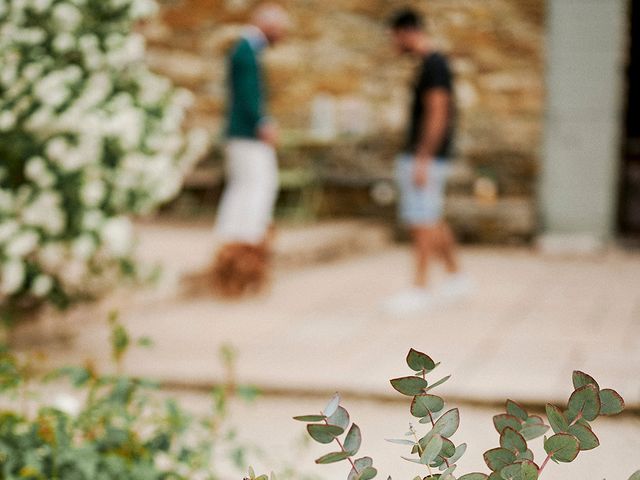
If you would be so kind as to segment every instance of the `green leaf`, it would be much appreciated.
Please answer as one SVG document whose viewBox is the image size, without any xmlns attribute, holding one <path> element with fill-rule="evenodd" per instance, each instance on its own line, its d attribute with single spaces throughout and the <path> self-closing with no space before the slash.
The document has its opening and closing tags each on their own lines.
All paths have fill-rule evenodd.
<svg viewBox="0 0 640 480">
<path fill-rule="evenodd" d="M 516 417 L 525 422 L 528 418 L 528 414 L 526 410 L 522 406 L 516 402 L 512 400 L 507 400 L 506 405 L 506 409 L 507 413 Z"/>
<path fill-rule="evenodd" d="M 467 444 L 463 443 L 456 447 L 455 453 L 449 458 L 449 462 L 450 464 L 454 464 L 458 462 L 466 452 L 467 448 Z"/>
<path fill-rule="evenodd" d="M 413 370 L 417 372 L 425 371 L 428 372 L 432 371 L 436 366 L 435 362 L 427 355 L 423 353 L 413 349 L 411 349 L 408 353 L 406 360 L 409 367 Z"/>
<path fill-rule="evenodd" d="M 325 420 L 327 418 L 323 415 L 302 415 L 304 416 L 299 416 L 293 417 L 293 419 L 298 421 L 305 422 L 317 422 Z"/>
<path fill-rule="evenodd" d="M 443 464 L 444 462 L 444 458 L 450 459 L 448 458 L 450 458 L 455 454 L 456 448 L 452 441 L 447 438 L 443 438 L 443 445 L 439 453 L 439 457 L 443 457 Z"/>
<path fill-rule="evenodd" d="M 338 436 L 344 433 L 344 429 L 340 427 L 332 425 L 312 424 L 307 425 L 307 430 L 309 434 L 313 439 L 322 444 L 326 444 L 330 443 Z"/>
<path fill-rule="evenodd" d="M 377 473 L 376 469 L 372 467 L 373 463 L 372 458 L 368 457 L 363 457 L 358 459 L 354 460 L 354 466 L 358 469 L 357 473 L 352 467 L 347 479 L 348 480 L 361 480 L 364 478 L 374 478 Z M 373 470 L 374 472 L 369 471 L 367 475 L 371 475 L 373 472 L 373 476 L 362 476 L 367 469 Z"/>
<path fill-rule="evenodd" d="M 574 389 L 577 389 L 590 384 L 595 386 L 599 390 L 600 388 L 597 382 L 594 378 L 587 374 L 583 372 L 575 370 L 573 373 L 572 377 Z"/>
<path fill-rule="evenodd" d="M 377 470 L 375 468 L 368 466 L 370 467 L 365 467 L 356 478 L 356 480 L 369 480 L 374 478 L 377 474 Z"/>
<path fill-rule="evenodd" d="M 451 377 L 451 375 L 449 375 L 437 381 L 429 386 L 426 390 L 427 391 L 429 391 L 443 384 L 448 381 Z"/>
<path fill-rule="evenodd" d="M 530 425 L 542 425 L 545 423 L 544 422 L 543 418 L 537 415 L 530 415 L 528 419 L 525 422 L 525 424 Z"/>
<path fill-rule="evenodd" d="M 393 379 L 390 381 L 393 388 L 403 395 L 412 396 L 420 395 L 424 393 L 424 391 L 428 384 L 428 382 L 422 378 L 414 376 L 404 377 Z"/>
<path fill-rule="evenodd" d="M 520 433 L 517 432 L 509 427 L 507 427 L 503 432 L 500 437 L 500 445 L 501 447 L 512 451 L 517 454 L 518 453 L 523 453 L 527 451 L 527 443 Z"/>
<path fill-rule="evenodd" d="M 577 389 L 573 392 L 568 402 L 567 415 L 567 419 L 571 422 L 577 418 L 583 418 L 588 421 L 592 421 L 596 419 L 600 413 L 601 405 L 598 388 L 590 383 Z"/>
<path fill-rule="evenodd" d="M 341 400 L 340 396 L 337 392 L 331 399 L 325 407 L 322 413 L 323 415 L 327 417 L 331 417 L 336 411 L 337 410 Z"/>
<path fill-rule="evenodd" d="M 527 451 L 518 454 L 518 460 L 527 460 L 532 461 L 534 460 L 534 456 L 533 452 L 529 449 L 525 450 Z"/>
<path fill-rule="evenodd" d="M 412 446 L 416 444 L 416 442 L 412 440 L 404 439 L 386 439 L 387 442 L 395 444 L 406 445 L 410 445 Z"/>
<path fill-rule="evenodd" d="M 424 394 L 422 395 L 418 395 L 413 398 L 411 405 L 411 414 L 416 417 L 421 418 L 429 416 L 429 413 L 433 413 L 440 412 L 444 407 L 444 400 L 440 397 L 428 394 Z"/>
<path fill-rule="evenodd" d="M 553 429 L 554 433 L 559 433 L 568 432 L 569 424 L 563 412 L 557 407 L 551 404 L 546 404 L 546 414 L 552 429 Z"/>
<path fill-rule="evenodd" d="M 451 437 L 457 430 L 459 426 L 460 422 L 460 417 L 459 410 L 455 408 L 450 410 L 444 414 L 438 419 L 433 427 L 432 431 L 435 433 L 447 438 Z"/>
<path fill-rule="evenodd" d="M 537 466 L 532 462 L 526 460 L 521 462 L 510 465 L 501 470 L 500 474 L 504 480 L 537 480 L 539 475 Z"/>
<path fill-rule="evenodd" d="M 354 423 L 351 427 L 345 438 L 344 443 L 344 449 L 352 455 L 356 454 L 360 448 L 362 440 L 361 429 Z"/>
<path fill-rule="evenodd" d="M 439 435 L 434 435 L 427 443 L 420 458 L 420 463 L 427 465 L 434 461 L 438 455 L 442 448 L 443 444 L 443 438 Z"/>
<path fill-rule="evenodd" d="M 350 422 L 350 418 L 348 413 L 346 409 L 341 406 L 339 406 L 331 416 L 327 418 L 327 424 L 338 426 L 345 430 L 348 428 Z"/>
<path fill-rule="evenodd" d="M 627 480 L 640 480 L 640 470 L 636 472 Z"/>
<path fill-rule="evenodd" d="M 501 434 L 505 428 L 510 427 L 516 431 L 520 431 L 522 427 L 520 419 L 512 415 L 506 414 L 501 414 L 493 417 L 493 422 L 495 427 L 499 434 Z"/>
<path fill-rule="evenodd" d="M 554 435 L 546 440 L 544 444 L 545 451 L 550 455 L 552 459 L 559 462 L 568 463 L 573 461 L 577 456 L 580 450 L 578 439 L 574 436 L 566 433 L 560 433 Z M 588 386 L 593 387 L 593 384 Z"/>
<path fill-rule="evenodd" d="M 489 478 L 486 474 L 480 473 L 472 473 L 461 476 L 458 480 L 486 480 Z"/>
<path fill-rule="evenodd" d="M 522 435 L 525 440 L 530 441 L 535 439 L 545 434 L 550 428 L 546 425 L 535 424 L 533 425 L 526 425 L 518 432 Z"/>
<path fill-rule="evenodd" d="M 576 424 L 569 427 L 567 433 L 568 433 L 574 436 L 578 439 L 580 446 L 580 450 L 590 450 L 595 448 L 599 446 L 600 444 L 598 437 L 594 434 L 592 430 L 586 426 L 582 424 Z"/>
<path fill-rule="evenodd" d="M 349 457 L 349 453 L 340 451 L 341 452 L 335 452 L 327 454 L 315 460 L 315 464 L 329 464 L 338 462 L 346 459 Z"/>
<path fill-rule="evenodd" d="M 484 457 L 485 462 L 490 469 L 495 472 L 499 471 L 503 468 L 515 462 L 517 458 L 515 454 L 510 450 L 503 448 L 494 448 L 484 453 L 483 457 Z"/>
<path fill-rule="evenodd" d="M 611 389 L 604 389 L 599 392 L 599 395 L 601 403 L 600 415 L 616 415 L 622 412 L 625 407 L 625 403 L 623 398 L 615 391 Z"/>
</svg>

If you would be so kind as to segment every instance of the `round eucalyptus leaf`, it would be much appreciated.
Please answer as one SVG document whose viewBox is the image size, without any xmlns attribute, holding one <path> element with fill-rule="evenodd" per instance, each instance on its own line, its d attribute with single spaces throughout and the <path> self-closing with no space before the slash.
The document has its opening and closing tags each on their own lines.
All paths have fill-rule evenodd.
<svg viewBox="0 0 640 480">
<path fill-rule="evenodd" d="M 345 438 L 344 443 L 344 449 L 353 456 L 359 451 L 362 441 L 362 437 L 360 428 L 354 423 L 351 427 Z"/>
<path fill-rule="evenodd" d="M 601 403 L 601 408 L 600 415 L 616 415 L 620 413 L 624 410 L 625 406 L 624 400 L 616 391 L 609 389 L 604 389 L 599 392 L 599 395 Z"/>
<path fill-rule="evenodd" d="M 522 423 L 520 419 L 512 415 L 506 414 L 501 414 L 493 417 L 493 422 L 495 427 L 499 434 L 501 434 L 505 428 L 510 427 L 516 431 L 520 431 L 522 427 Z"/>
<path fill-rule="evenodd" d="M 418 418 L 424 418 L 436 412 L 440 412 L 444 407 L 444 400 L 439 396 L 428 394 L 422 394 L 414 397 L 411 404 L 411 414 Z"/>
<path fill-rule="evenodd" d="M 580 450 L 579 441 L 575 436 L 565 433 L 560 433 L 554 435 L 546 440 L 544 444 L 545 451 L 550 455 L 552 459 L 559 462 L 568 463 L 573 461 L 577 456 Z"/>
<path fill-rule="evenodd" d="M 507 427 L 503 432 L 500 437 L 500 445 L 501 447 L 512 451 L 517 454 L 526 452 L 528 448 L 526 440 L 524 439 L 522 435 L 509 427 Z"/>
<path fill-rule="evenodd" d="M 348 413 L 346 409 L 339 405 L 335 412 L 331 416 L 327 418 L 327 423 L 331 425 L 339 426 L 344 430 L 346 430 L 350 422 L 350 418 Z"/>
<path fill-rule="evenodd" d="M 510 465 L 515 462 L 517 458 L 514 452 L 510 450 L 503 448 L 494 448 L 484 453 L 483 457 L 484 457 L 485 462 L 490 469 L 495 472 L 498 472 L 508 465 Z"/>
<path fill-rule="evenodd" d="M 390 381 L 393 388 L 403 395 L 412 396 L 423 394 L 425 389 L 428 385 L 427 381 L 420 377 L 414 376 L 410 376 L 408 377 L 404 377 L 393 379 Z"/>
<path fill-rule="evenodd" d="M 562 433 L 567 431 L 569 427 L 569 424 L 563 412 L 557 407 L 551 404 L 546 404 L 546 414 L 552 429 L 553 429 L 554 433 Z"/>
<path fill-rule="evenodd" d="M 432 371 L 436 366 L 435 362 L 427 355 L 414 349 L 411 349 L 406 357 L 406 361 L 409 367 L 413 370 L 417 372 L 425 371 L 428 372 Z"/>
<path fill-rule="evenodd" d="M 572 421 L 577 418 L 583 418 L 588 421 L 593 421 L 598 417 L 601 407 L 601 403 L 598 388 L 592 384 L 588 384 L 577 389 L 573 392 L 569 400 L 567 410 L 567 420 Z"/>
<path fill-rule="evenodd" d="M 577 389 L 590 384 L 595 386 L 599 390 L 600 388 L 597 381 L 591 376 L 583 372 L 579 371 L 574 371 L 572 377 L 574 388 Z"/>
<path fill-rule="evenodd" d="M 595 435 L 591 429 L 582 424 L 576 424 L 569 427 L 566 432 L 576 437 L 579 441 L 580 449 L 584 451 L 593 449 L 599 446 L 600 444 L 598 437 Z"/>
<path fill-rule="evenodd" d="M 512 400 L 507 400 L 506 405 L 506 409 L 507 413 L 516 417 L 523 421 L 527 420 L 529 415 L 525 409 L 521 405 L 516 402 Z"/>
<path fill-rule="evenodd" d="M 444 414 L 438 419 L 433 427 L 433 432 L 439 434 L 444 437 L 447 438 L 451 437 L 457 430 L 459 426 L 460 422 L 460 415 L 459 411 L 456 407 L 455 409 L 450 410 Z"/>
<path fill-rule="evenodd" d="M 344 429 L 340 427 L 332 425 L 316 424 L 307 424 L 307 430 L 310 436 L 316 441 L 322 444 L 327 444 L 332 442 L 335 438 L 344 433 Z"/>
</svg>

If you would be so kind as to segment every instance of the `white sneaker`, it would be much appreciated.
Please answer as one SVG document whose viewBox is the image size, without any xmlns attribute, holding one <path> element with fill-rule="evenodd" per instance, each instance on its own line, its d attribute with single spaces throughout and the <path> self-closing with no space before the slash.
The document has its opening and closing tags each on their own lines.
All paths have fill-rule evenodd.
<svg viewBox="0 0 640 480">
<path fill-rule="evenodd" d="M 383 302 L 382 308 L 384 312 L 390 315 L 408 315 L 428 310 L 433 304 L 433 299 L 431 294 L 426 289 L 416 287 L 409 290 L 397 294 Z"/>
<path fill-rule="evenodd" d="M 444 301 L 453 303 L 467 299 L 472 295 L 474 288 L 473 281 L 465 274 L 459 273 L 450 276 L 438 290 L 437 293 Z"/>
</svg>

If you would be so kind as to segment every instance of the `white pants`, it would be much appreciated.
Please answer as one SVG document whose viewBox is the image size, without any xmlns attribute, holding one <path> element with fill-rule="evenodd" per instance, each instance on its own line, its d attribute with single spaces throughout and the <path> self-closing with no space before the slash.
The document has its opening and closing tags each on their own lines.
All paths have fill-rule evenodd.
<svg viewBox="0 0 640 480">
<path fill-rule="evenodd" d="M 239 242 L 257 245 L 264 240 L 268 229 L 272 222 L 274 209 L 278 191 L 278 170 L 276 154 L 274 148 L 262 142 L 253 140 L 230 140 L 226 149 L 226 171 L 227 181 L 219 209 L 215 231 L 220 242 Z"/>
</svg>

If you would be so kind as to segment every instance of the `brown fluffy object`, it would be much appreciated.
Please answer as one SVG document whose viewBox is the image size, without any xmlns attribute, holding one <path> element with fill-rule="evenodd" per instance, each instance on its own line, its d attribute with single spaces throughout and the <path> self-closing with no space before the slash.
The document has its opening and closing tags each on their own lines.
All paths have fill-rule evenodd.
<svg viewBox="0 0 640 480">
<path fill-rule="evenodd" d="M 230 299 L 239 298 L 246 295 L 257 294 L 264 290 L 268 282 L 269 274 L 270 257 L 268 249 L 264 246 L 259 246 L 241 243 L 231 243 L 220 247 L 209 274 L 209 285 L 215 295 Z"/>
</svg>

